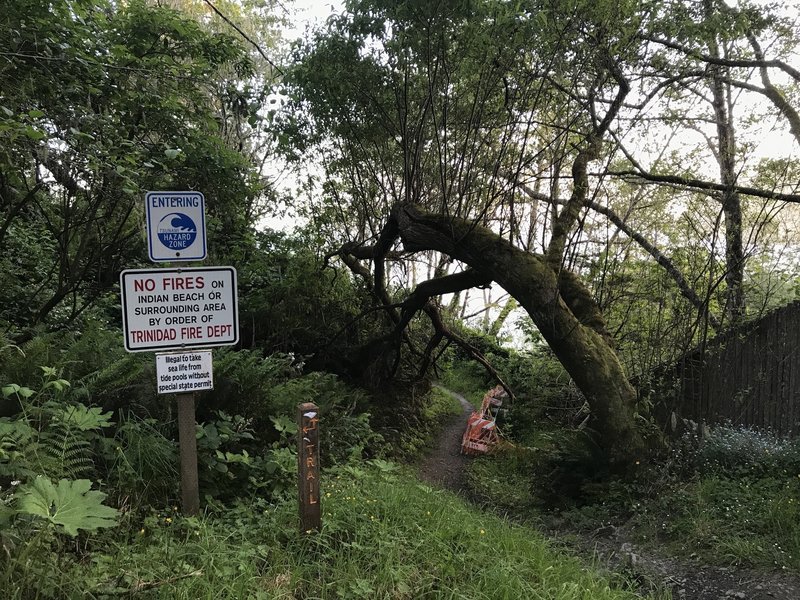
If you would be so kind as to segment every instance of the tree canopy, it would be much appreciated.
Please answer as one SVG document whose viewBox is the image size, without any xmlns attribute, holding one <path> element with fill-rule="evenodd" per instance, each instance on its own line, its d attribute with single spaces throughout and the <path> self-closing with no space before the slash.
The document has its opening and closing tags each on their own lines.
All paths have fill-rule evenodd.
<svg viewBox="0 0 800 600">
<path fill-rule="evenodd" d="M 795 234 L 800 126 L 797 114 L 797 25 L 777 7 L 716 2 L 449 1 L 445 2 L 353 0 L 294 46 L 282 62 L 273 39 L 282 23 L 271 3 L 186 0 L 114 2 L 13 0 L 0 20 L 0 241 L 4 247 L 0 321 L 11 340 L 25 340 L 38 328 L 73 328 L 89 310 L 115 323 L 114 290 L 119 270 L 139 265 L 143 255 L 141 195 L 148 189 L 198 189 L 207 197 L 212 257 L 241 269 L 248 346 L 307 355 L 313 368 L 332 369 L 365 382 L 384 382 L 402 372 L 424 379 L 452 344 L 479 362 L 515 395 L 462 323 L 468 313 L 481 313 L 483 333 L 498 337 L 503 323 L 534 327 L 584 393 L 601 445 L 623 465 L 644 445 L 636 425 L 640 399 L 630 381 L 726 328 L 794 297 Z M 306 221 L 294 239 L 258 231 L 259 221 L 280 199 Z M 279 153 L 291 165 L 304 164 L 308 178 L 288 195 L 272 182 Z M 508 293 L 498 305 L 473 310 L 476 289 L 494 286 Z M 767 148 L 769 135 L 785 144 Z"/>
<path fill-rule="evenodd" d="M 286 80 L 295 102 L 299 143 L 323 157 L 325 171 L 320 196 L 314 199 L 315 227 L 325 228 L 334 254 L 367 284 L 386 313 L 390 334 L 381 339 L 383 350 L 425 355 L 404 333 L 413 313 L 422 310 L 429 315 L 434 347 L 444 333 L 437 296 L 496 281 L 520 303 L 589 401 L 604 446 L 624 461 L 642 445 L 634 424 L 636 400 L 597 301 L 609 282 L 592 281 L 591 272 L 607 272 L 609 256 L 621 234 L 638 245 L 635 256 L 654 258 L 688 307 L 694 324 L 681 334 L 687 342 L 746 315 L 746 266 L 750 254 L 782 205 L 798 201 L 793 161 L 782 158 L 786 168 L 779 176 L 771 159 L 753 160 L 754 119 L 740 110 L 756 94 L 760 118 L 791 127 L 795 118 L 791 100 L 797 73 L 788 63 L 796 44 L 793 25 L 769 9 L 719 3 L 445 2 L 446 3 L 348 1 L 344 11 L 296 48 L 296 63 Z M 390 286 L 392 273 L 420 270 L 411 263 L 419 254 L 432 263 L 431 281 Z M 693 230 L 680 240 L 693 255 L 690 264 L 671 243 L 685 218 Z M 606 240 L 592 238 L 605 222 Z M 772 85 L 779 77 L 788 87 Z"/>
</svg>

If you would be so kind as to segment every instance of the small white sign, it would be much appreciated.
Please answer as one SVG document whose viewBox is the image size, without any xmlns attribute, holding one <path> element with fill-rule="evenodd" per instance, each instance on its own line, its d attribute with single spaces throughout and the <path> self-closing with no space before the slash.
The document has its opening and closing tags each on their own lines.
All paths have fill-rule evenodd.
<svg viewBox="0 0 800 600">
<path fill-rule="evenodd" d="M 195 350 L 190 352 L 156 354 L 157 385 L 159 394 L 176 393 L 186 393 L 213 389 L 212 351 L 208 350 Z"/>
<path fill-rule="evenodd" d="M 146 193 L 146 227 L 150 260 L 154 262 L 193 261 L 205 259 L 207 255 L 205 213 L 204 207 L 205 201 L 202 193 L 194 191 L 152 191 Z"/>
<path fill-rule="evenodd" d="M 126 351 L 132 352 L 162 350 L 179 350 L 212 346 L 235 345 L 239 337 L 236 270 L 232 267 L 133 269 L 123 271 L 120 276 L 123 330 Z"/>
</svg>

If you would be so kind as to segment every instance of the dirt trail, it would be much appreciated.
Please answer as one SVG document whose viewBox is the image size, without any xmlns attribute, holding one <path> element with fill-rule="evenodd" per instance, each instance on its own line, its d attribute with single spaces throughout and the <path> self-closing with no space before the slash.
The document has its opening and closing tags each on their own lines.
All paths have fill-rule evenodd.
<svg viewBox="0 0 800 600">
<path fill-rule="evenodd" d="M 563 548 L 594 564 L 599 564 L 612 571 L 623 572 L 640 583 L 643 594 L 658 590 L 671 590 L 673 600 L 800 600 L 800 577 L 788 573 L 708 566 L 685 560 L 661 556 L 648 549 L 638 547 L 631 542 L 624 528 L 602 527 L 591 535 L 566 529 L 541 532 L 553 539 L 556 546 Z M 460 401 L 463 410 L 461 414 L 451 419 L 444 427 L 438 439 L 438 443 L 418 466 L 419 477 L 429 483 L 455 492 L 469 499 L 473 498 L 465 484 L 464 471 L 469 458 L 460 454 L 460 444 L 467 418 L 473 407 L 460 395 L 442 388 Z"/>
<path fill-rule="evenodd" d="M 469 415 L 473 409 L 472 405 L 462 396 L 448 390 L 441 388 L 460 401 L 462 412 L 447 422 L 439 435 L 438 443 L 418 466 L 419 477 L 430 484 L 461 493 L 465 490 L 464 474 L 467 457 L 460 453 L 462 435 Z"/>
</svg>

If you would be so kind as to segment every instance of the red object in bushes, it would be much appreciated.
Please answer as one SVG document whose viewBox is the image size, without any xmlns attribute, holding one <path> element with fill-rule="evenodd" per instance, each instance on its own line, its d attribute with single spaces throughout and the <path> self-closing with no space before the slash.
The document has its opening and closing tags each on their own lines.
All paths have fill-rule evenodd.
<svg viewBox="0 0 800 600">
<path fill-rule="evenodd" d="M 468 419 L 466 428 L 462 438 L 461 453 L 470 455 L 487 453 L 500 441 L 496 422 L 497 410 L 491 410 L 499 408 L 502 404 L 502 399 L 508 396 L 502 387 L 498 385 L 487 393 L 484 397 L 480 411 L 473 411 Z"/>
</svg>

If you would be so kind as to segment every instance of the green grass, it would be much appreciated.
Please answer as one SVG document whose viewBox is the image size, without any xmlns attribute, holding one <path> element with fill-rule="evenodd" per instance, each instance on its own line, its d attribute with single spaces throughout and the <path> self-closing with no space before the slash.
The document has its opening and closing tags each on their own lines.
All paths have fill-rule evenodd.
<svg viewBox="0 0 800 600">
<path fill-rule="evenodd" d="M 635 520 L 639 535 L 655 540 L 661 545 L 666 544 L 674 554 L 685 556 L 695 554 L 705 561 L 724 564 L 800 570 L 800 478 L 736 479 L 711 475 L 697 480 L 676 485 L 656 501 L 644 505 Z"/>
<path fill-rule="evenodd" d="M 431 388 L 428 401 L 423 411 L 423 418 L 428 422 L 437 422 L 447 417 L 460 414 L 462 411 L 461 405 L 457 398 L 440 388 L 435 386 Z"/>
<path fill-rule="evenodd" d="M 51 591 L 39 597 L 84 598 L 138 591 L 137 597 L 179 599 L 263 598 L 474 599 L 634 599 L 634 593 L 621 589 L 624 580 L 614 582 L 551 548 L 536 531 L 512 524 L 470 506 L 454 495 L 422 485 L 404 470 L 381 460 L 369 465 L 340 468 L 325 474 L 323 481 L 323 531 L 318 534 L 298 533 L 295 500 L 272 506 L 261 501 L 213 511 L 200 518 L 185 518 L 172 511 L 149 515 L 142 521 L 130 517 L 129 527 L 113 530 L 101 537 L 81 540 L 72 550 L 40 563 L 41 573 L 49 573 L 49 581 L 21 580 L 1 594 L 4 598 L 33 598 L 45 583 Z"/>
<path fill-rule="evenodd" d="M 696 475 L 684 482 L 664 475 L 660 480 L 657 466 L 639 481 L 610 480 L 585 486 L 582 496 L 559 506 L 557 510 L 547 508 L 544 495 L 550 488 L 545 475 L 535 465 L 538 451 L 522 448 L 511 448 L 471 462 L 467 476 L 471 489 L 499 508 L 524 517 L 528 522 L 553 523 L 579 534 L 589 533 L 606 524 L 625 525 L 634 540 L 654 553 L 696 559 L 705 564 L 742 566 L 800 572 L 800 475 L 766 476 L 760 478 L 712 474 Z"/>
<path fill-rule="evenodd" d="M 483 397 L 490 388 L 496 384 L 487 385 L 484 375 L 479 373 L 468 364 L 463 364 L 459 363 L 450 367 L 447 371 L 444 372 L 440 381 L 441 385 L 464 396 L 475 408 L 480 407 Z"/>
<path fill-rule="evenodd" d="M 480 456 L 470 461 L 466 474 L 467 482 L 472 491 L 482 498 L 490 499 L 494 505 L 503 510 L 509 510 L 519 513 L 531 514 L 535 499 L 529 467 L 535 451 L 524 447 L 501 446 L 495 453 L 485 456 Z"/>
<path fill-rule="evenodd" d="M 401 434 L 398 442 L 394 449 L 394 456 L 412 462 L 424 454 L 434 443 L 444 421 L 451 417 L 461 413 L 461 407 L 459 401 L 450 394 L 438 387 L 433 386 L 423 403 L 414 426 L 406 428 Z"/>
</svg>

